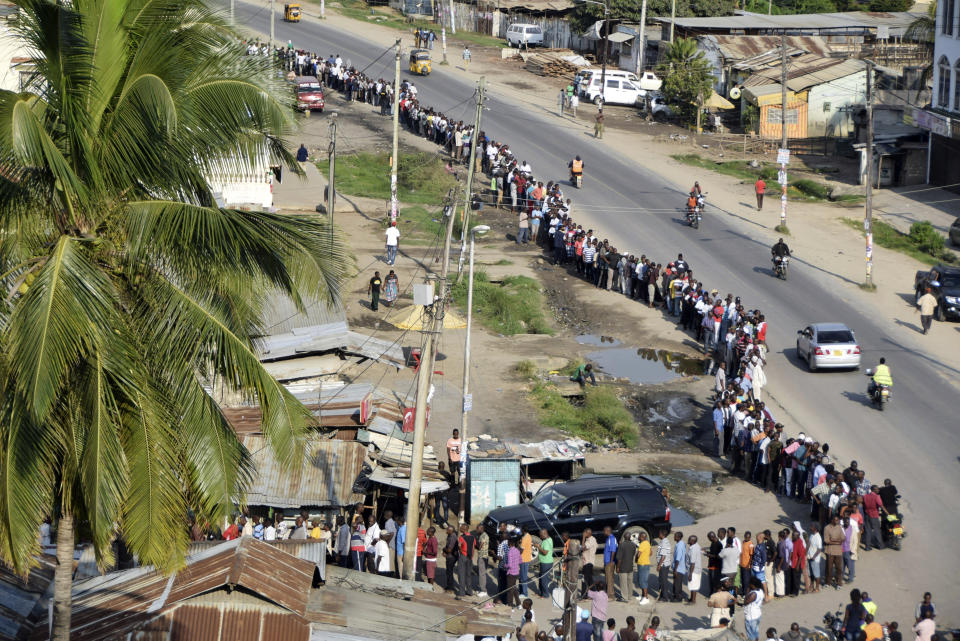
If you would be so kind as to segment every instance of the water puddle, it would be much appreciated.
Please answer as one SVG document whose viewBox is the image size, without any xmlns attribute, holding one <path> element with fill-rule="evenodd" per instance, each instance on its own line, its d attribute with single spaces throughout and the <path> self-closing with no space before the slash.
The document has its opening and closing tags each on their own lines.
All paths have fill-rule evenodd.
<svg viewBox="0 0 960 641">
<path fill-rule="evenodd" d="M 665 383 L 684 376 L 703 375 L 706 370 L 707 363 L 704 359 L 692 358 L 680 353 L 648 348 L 615 348 L 595 351 L 587 354 L 587 359 L 595 363 L 600 371 L 619 378 L 626 378 L 636 384 L 658 384 Z"/>
<path fill-rule="evenodd" d="M 692 402 L 690 396 L 682 395 L 680 396 L 673 396 L 638 399 L 640 406 L 640 411 L 644 424 L 655 425 L 675 425 L 694 420 L 698 417 L 698 409 Z"/>
<path fill-rule="evenodd" d="M 684 509 L 671 505 L 670 519 L 672 528 L 684 527 L 696 524 L 696 518 Z"/>
<path fill-rule="evenodd" d="M 576 337 L 576 342 L 585 345 L 609 347 L 617 346 L 621 344 L 621 341 L 610 336 L 597 335 L 593 334 L 583 334 Z"/>
</svg>

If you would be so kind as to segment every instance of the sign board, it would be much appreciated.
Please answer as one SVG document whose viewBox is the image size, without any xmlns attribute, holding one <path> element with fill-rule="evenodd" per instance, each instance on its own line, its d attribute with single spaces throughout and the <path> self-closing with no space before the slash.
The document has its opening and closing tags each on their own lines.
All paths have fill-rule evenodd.
<svg viewBox="0 0 960 641">
<path fill-rule="evenodd" d="M 789 149 L 778 149 L 777 156 L 777 163 L 781 165 L 785 165 L 789 163 L 790 153 Z"/>
<path fill-rule="evenodd" d="M 464 394 L 463 401 L 463 409 L 464 413 L 468 412 L 472 410 L 472 394 Z"/>
</svg>

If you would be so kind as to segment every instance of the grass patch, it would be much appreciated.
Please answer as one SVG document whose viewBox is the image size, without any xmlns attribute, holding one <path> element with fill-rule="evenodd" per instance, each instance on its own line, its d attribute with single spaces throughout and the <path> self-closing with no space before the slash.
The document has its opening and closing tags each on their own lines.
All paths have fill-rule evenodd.
<svg viewBox="0 0 960 641">
<path fill-rule="evenodd" d="M 539 285 L 536 280 L 523 276 L 513 276 L 506 278 L 500 283 L 491 283 L 485 271 L 479 270 L 474 274 L 473 313 L 476 318 L 491 330 L 504 335 L 529 334 L 554 334 L 553 330 L 548 324 L 543 310 L 544 304 Z M 467 296 L 467 279 L 461 279 L 453 288 L 452 292 L 455 301 L 461 308 L 465 308 Z"/>
<path fill-rule="evenodd" d="M 587 386 L 584 391 L 585 395 L 582 405 L 573 405 L 552 386 L 538 383 L 532 388 L 531 397 L 536 406 L 541 423 L 596 443 L 614 442 L 618 441 L 633 447 L 637 441 L 637 430 L 632 416 L 617 396 L 613 388 L 604 386 L 598 387 Z"/>
<path fill-rule="evenodd" d="M 440 36 L 440 26 L 428 20 L 410 20 L 395 10 L 386 6 L 376 7 L 370 7 L 364 2 L 357 0 L 341 0 L 340 5 L 332 8 L 328 2 L 326 9 L 347 17 L 370 24 L 375 24 L 398 30 L 405 31 L 409 37 L 404 43 L 405 47 L 412 44 L 412 29 L 421 28 L 433 29 L 437 36 L 433 50 L 438 60 L 442 58 Z M 459 32 L 454 35 L 447 30 L 448 50 L 454 41 L 459 42 L 468 42 L 475 45 L 503 48 L 507 45 L 506 41 L 482 34 L 470 32 Z M 319 0 L 311 0 L 312 4 L 319 5 Z"/>
<path fill-rule="evenodd" d="M 789 236 L 790 235 L 790 231 L 788 226 L 783 224 L 779 224 L 775 226 L 774 230 L 779 233 Z"/>
<path fill-rule="evenodd" d="M 448 192 L 455 184 L 455 178 L 444 170 L 444 160 L 434 154 L 422 152 L 400 154 L 398 169 L 398 198 L 403 203 L 441 205 Z M 337 191 L 345 194 L 386 200 L 390 199 L 390 153 L 375 154 L 367 152 L 353 154 L 337 157 L 335 182 Z M 317 161 L 318 170 L 324 175 L 328 175 L 329 165 L 327 160 Z"/>
<path fill-rule="evenodd" d="M 670 156 L 675 160 L 691 166 L 713 171 L 743 180 L 755 181 L 758 177 L 762 177 L 767 183 L 776 182 L 778 175 L 778 168 L 771 164 L 762 164 L 757 167 L 752 167 L 748 161 L 728 161 L 718 162 L 702 157 L 697 154 L 678 154 Z M 831 190 L 828 186 L 809 179 L 798 179 L 788 185 L 788 196 L 791 200 L 808 201 L 825 201 L 848 202 L 861 201 L 864 196 L 852 194 L 841 195 L 834 199 L 831 195 Z"/>
<path fill-rule="evenodd" d="M 874 243 L 879 246 L 906 254 L 925 264 L 934 265 L 941 262 L 951 264 L 957 264 L 957 256 L 943 248 L 942 239 L 929 222 L 914 223 L 911 227 L 911 234 L 905 234 L 885 222 L 874 219 L 872 222 Z M 841 219 L 845 224 L 864 235 L 863 220 L 845 217 Z M 938 243 L 932 240 L 930 235 L 931 231 L 939 237 L 941 241 L 937 250 Z"/>
<path fill-rule="evenodd" d="M 538 370 L 536 364 L 530 360 L 522 360 L 515 365 L 514 369 L 517 374 L 523 378 L 528 379 L 533 379 L 536 375 Z"/>
<path fill-rule="evenodd" d="M 858 285 L 860 289 L 872 293 L 877 291 L 877 287 L 876 284 L 863 282 Z"/>
<path fill-rule="evenodd" d="M 504 258 L 497 261 L 494 265 L 502 266 L 506 266 L 513 265 L 513 261 Z"/>
<path fill-rule="evenodd" d="M 398 218 L 401 235 L 401 241 L 427 241 L 432 242 L 438 235 L 442 235 L 445 229 L 442 210 L 432 210 L 418 205 L 401 208 Z M 389 222 L 389 212 L 381 222 L 384 230 Z"/>
</svg>

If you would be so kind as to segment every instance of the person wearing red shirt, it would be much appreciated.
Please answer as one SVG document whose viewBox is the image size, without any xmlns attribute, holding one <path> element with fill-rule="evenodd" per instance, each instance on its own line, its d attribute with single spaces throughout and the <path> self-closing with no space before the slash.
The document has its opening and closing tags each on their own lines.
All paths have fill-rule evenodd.
<svg viewBox="0 0 960 641">
<path fill-rule="evenodd" d="M 882 540 L 880 519 L 881 513 L 886 511 L 882 501 L 878 493 L 878 486 L 872 485 L 869 492 L 863 496 L 864 522 L 865 535 L 863 540 L 866 550 L 871 550 L 871 541 L 875 541 L 875 548 L 884 548 Z"/>
<path fill-rule="evenodd" d="M 223 536 L 224 540 L 228 541 L 233 540 L 239 538 L 240 534 L 238 526 L 232 521 L 229 525 L 223 532 Z"/>
<path fill-rule="evenodd" d="M 758 211 L 762 210 L 762 206 L 764 193 L 766 188 L 766 183 L 760 176 L 755 183 L 755 189 L 757 201 L 757 207 Z"/>
<path fill-rule="evenodd" d="M 800 533 L 795 530 L 792 533 L 792 541 L 793 545 L 790 556 L 789 563 L 790 569 L 792 576 L 790 596 L 795 597 L 799 594 L 800 586 L 805 575 L 806 559 L 806 545 Z M 805 584 L 805 590 L 809 592 L 809 577 L 807 576 L 807 580 Z"/>
</svg>

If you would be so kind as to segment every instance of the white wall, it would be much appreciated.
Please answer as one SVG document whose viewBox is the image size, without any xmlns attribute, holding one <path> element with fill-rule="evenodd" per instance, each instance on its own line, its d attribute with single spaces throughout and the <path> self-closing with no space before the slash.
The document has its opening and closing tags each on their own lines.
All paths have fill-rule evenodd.
<svg viewBox="0 0 960 641">
<path fill-rule="evenodd" d="M 28 56 L 19 39 L 5 22 L 0 19 L 0 89 L 18 92 L 20 91 L 20 72 L 12 67 L 11 60 L 15 58 Z"/>
<path fill-rule="evenodd" d="M 939 109 L 946 109 L 960 114 L 960 105 L 955 101 L 958 72 L 960 68 L 960 25 L 958 25 L 958 13 L 960 13 L 960 0 L 940 0 L 937 13 L 935 46 L 933 62 L 934 67 L 932 107 Z M 949 64 L 950 70 L 949 84 L 945 97 L 940 94 L 941 74 L 940 62 L 944 57 Z M 946 19 L 945 12 L 950 6 L 954 9 L 949 21 L 952 26 L 952 34 L 943 33 Z"/>
<path fill-rule="evenodd" d="M 273 208 L 273 191 L 272 186 L 273 174 L 270 169 L 268 156 L 265 152 L 262 157 L 249 170 L 240 172 L 233 162 L 228 160 L 223 162 L 220 169 L 215 169 L 209 172 L 208 182 L 218 205 L 222 207 L 250 207 L 260 209 Z"/>
<path fill-rule="evenodd" d="M 851 111 L 843 109 L 856 104 L 864 104 L 866 100 L 866 70 L 854 74 L 812 87 L 808 97 L 808 137 L 830 136 L 835 137 L 845 137 L 853 133 L 854 125 Z"/>
</svg>

